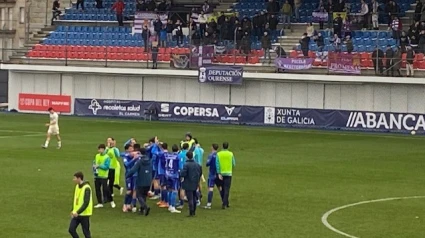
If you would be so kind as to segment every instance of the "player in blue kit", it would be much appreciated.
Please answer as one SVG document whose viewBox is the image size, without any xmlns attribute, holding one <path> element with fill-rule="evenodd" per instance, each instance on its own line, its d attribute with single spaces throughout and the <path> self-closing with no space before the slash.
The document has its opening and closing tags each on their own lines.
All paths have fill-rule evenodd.
<svg viewBox="0 0 425 238">
<path fill-rule="evenodd" d="M 154 195 L 150 198 L 153 200 L 159 199 L 160 188 L 159 183 L 157 176 L 157 171 L 158 161 L 157 163 L 158 154 L 160 150 L 159 146 L 158 148 L 159 141 L 157 137 L 155 137 L 150 139 L 148 143 L 145 147 L 147 152 L 147 156 L 152 160 L 153 171 L 152 172 L 153 180 L 152 184 Z"/>
<path fill-rule="evenodd" d="M 184 164 L 185 164 L 187 159 L 186 155 L 189 150 L 189 144 L 187 143 L 183 143 L 182 146 L 182 150 L 179 152 L 178 157 L 180 161 L 181 168 L 179 169 L 182 169 Z M 184 205 L 185 193 L 183 189 L 180 189 L 180 203 L 178 207 L 176 208 L 181 209 L 182 209 Z"/>
<path fill-rule="evenodd" d="M 176 209 L 176 202 L 179 186 L 180 188 L 179 173 L 183 166 L 180 157 L 179 159 L 178 146 L 173 144 L 172 148 L 172 152 L 164 152 L 165 164 L 165 173 L 166 183 L 168 191 L 168 198 L 169 206 L 168 210 L 172 213 L 180 213 L 182 212 Z"/>
<path fill-rule="evenodd" d="M 217 175 L 216 163 L 217 151 L 219 147 L 218 144 L 212 144 L 212 148 L 207 161 L 206 166 L 209 167 L 208 186 L 209 191 L 208 192 L 208 196 L 207 205 L 203 208 L 207 209 L 211 209 L 212 203 L 214 186 L 218 186 L 217 187 L 220 193 L 220 195 L 223 199 L 222 180 L 219 179 Z"/>
<path fill-rule="evenodd" d="M 123 212 L 126 212 L 135 207 L 135 199 L 133 202 L 133 197 L 135 185 L 135 179 L 137 175 L 129 178 L 126 178 L 126 194 L 124 199 Z M 134 153 L 134 149 L 132 145 L 126 143 L 125 148 L 125 152 L 123 156 L 122 156 L 126 174 L 131 169 L 137 161 L 138 157 L 136 153 Z"/>
<path fill-rule="evenodd" d="M 160 143 L 159 146 L 160 149 L 158 153 L 157 160 L 158 163 L 157 168 L 157 177 L 156 175 L 157 182 L 160 186 L 161 192 L 161 200 L 156 204 L 161 208 L 167 208 L 169 207 L 168 202 L 168 192 L 166 186 L 165 176 L 166 164 L 165 153 L 168 153 L 168 147 L 167 143 L 163 142 L 165 143 Z"/>
</svg>

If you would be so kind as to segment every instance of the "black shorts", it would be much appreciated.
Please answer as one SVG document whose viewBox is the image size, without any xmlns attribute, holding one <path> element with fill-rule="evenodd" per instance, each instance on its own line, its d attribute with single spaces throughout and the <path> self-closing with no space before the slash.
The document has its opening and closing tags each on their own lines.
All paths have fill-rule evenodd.
<svg viewBox="0 0 425 238">
<path fill-rule="evenodd" d="M 218 187 L 223 187 L 223 180 L 221 180 L 217 177 L 215 180 L 215 185 Z"/>
</svg>

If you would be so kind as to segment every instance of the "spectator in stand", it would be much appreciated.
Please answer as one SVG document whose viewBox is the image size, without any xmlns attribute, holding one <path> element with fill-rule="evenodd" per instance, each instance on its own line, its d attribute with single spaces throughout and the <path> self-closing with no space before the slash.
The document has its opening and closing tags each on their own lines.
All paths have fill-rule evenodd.
<svg viewBox="0 0 425 238">
<path fill-rule="evenodd" d="M 298 22 L 299 20 L 299 9 L 300 9 L 302 4 L 302 0 L 294 0 L 294 10 L 295 18 Z"/>
<path fill-rule="evenodd" d="M 302 37 L 299 42 L 301 46 L 301 50 L 302 52 L 304 57 L 308 57 L 309 48 L 310 38 L 311 37 L 308 37 L 307 33 L 304 33 Z"/>
<path fill-rule="evenodd" d="M 159 37 L 160 47 L 164 47 L 163 48 L 167 47 L 167 26 L 165 25 L 163 25 L 161 30 L 159 34 Z"/>
<path fill-rule="evenodd" d="M 419 35 L 419 42 L 418 44 L 419 52 L 425 54 L 425 30 L 421 30 L 420 34 Z"/>
<path fill-rule="evenodd" d="M 345 6 L 346 5 L 344 0 L 340 0 L 335 4 L 333 6 L 333 12 L 344 12 L 346 11 Z"/>
<path fill-rule="evenodd" d="M 153 65 L 152 64 L 152 69 L 157 69 L 157 62 L 159 49 L 158 46 L 158 41 L 153 41 L 152 43 L 152 47 L 151 49 Z"/>
<path fill-rule="evenodd" d="M 147 10 L 150 11 L 155 11 L 157 10 L 157 6 L 156 5 L 155 0 L 150 0 L 147 5 Z"/>
<path fill-rule="evenodd" d="M 415 22 L 415 23 L 411 25 L 409 30 L 408 32 L 408 36 L 410 40 L 410 45 L 413 47 L 411 48 L 417 49 L 419 42 L 419 33 L 418 28 L 419 26 L 419 22 Z"/>
<path fill-rule="evenodd" d="M 376 75 L 382 75 L 383 73 L 383 68 L 384 68 L 383 64 L 384 52 L 378 47 L 376 47 L 372 54 L 372 59 L 374 70 Z"/>
<path fill-rule="evenodd" d="M 283 21 L 283 28 L 284 30 L 286 28 L 286 24 L 288 24 L 287 29 L 291 29 L 291 18 L 293 14 L 292 12 L 292 8 L 288 1 L 285 1 L 285 2 L 282 7 Z"/>
<path fill-rule="evenodd" d="M 334 46 L 335 52 L 341 52 L 341 43 L 342 43 L 340 38 L 338 34 L 334 34 L 334 36 L 331 40 L 331 42 L 332 42 Z"/>
<path fill-rule="evenodd" d="M 387 24 L 391 25 L 393 17 L 396 16 L 398 16 L 399 10 L 398 5 L 393 1 L 389 1 L 386 8 L 387 13 L 389 16 L 389 23 Z"/>
<path fill-rule="evenodd" d="M 328 0 L 327 4 L 324 6 L 326 6 L 325 8 L 328 13 L 328 28 L 331 28 L 332 27 L 333 19 L 333 13 L 334 5 L 332 0 Z"/>
<path fill-rule="evenodd" d="M 167 4 L 165 0 L 162 0 L 158 6 L 157 8 L 158 12 L 166 12 L 167 8 Z"/>
<path fill-rule="evenodd" d="M 420 21 L 425 21 L 425 5 L 423 4 L 421 11 L 421 16 Z"/>
<path fill-rule="evenodd" d="M 325 45 L 324 43 L 324 39 L 321 33 L 320 32 L 317 34 L 318 35 L 314 37 L 314 41 L 316 42 L 318 49 L 319 52 L 323 52 L 323 49 Z"/>
<path fill-rule="evenodd" d="M 351 36 L 349 35 L 347 35 L 345 39 L 345 42 L 344 42 L 347 48 L 347 51 L 350 55 L 354 49 L 352 39 L 351 41 Z"/>
<path fill-rule="evenodd" d="M 174 25 L 172 20 L 170 19 L 169 19 L 166 26 L 167 36 L 167 42 L 171 42 L 173 39 L 173 35 Z"/>
<path fill-rule="evenodd" d="M 202 40 L 202 44 L 205 45 L 209 45 L 213 44 L 210 42 L 212 42 L 211 37 L 208 32 L 205 32 L 203 37 Z"/>
<path fill-rule="evenodd" d="M 223 34 L 221 32 L 226 20 L 226 15 L 225 17 L 224 12 L 221 12 L 219 17 L 217 19 L 217 30 L 219 33 L 219 39 L 222 40 L 223 40 Z"/>
<path fill-rule="evenodd" d="M 422 0 L 417 0 L 416 2 L 415 11 L 414 20 L 416 21 L 420 21 L 421 19 L 423 5 L 421 1 Z"/>
<path fill-rule="evenodd" d="M 363 17 L 363 29 L 368 29 L 369 27 L 370 20 L 369 16 L 370 16 L 369 12 L 369 8 L 367 4 L 364 0 L 361 0 L 361 9 L 360 13 Z"/>
<path fill-rule="evenodd" d="M 311 23 L 307 23 L 306 32 L 308 37 L 310 37 L 310 38 L 314 36 L 315 34 L 315 30 L 313 24 L 314 23 L 309 22 Z"/>
<path fill-rule="evenodd" d="M 249 35 L 251 35 L 252 25 L 251 21 L 248 17 L 244 17 L 242 21 L 242 29 L 244 32 L 248 32 Z"/>
<path fill-rule="evenodd" d="M 242 47 L 242 39 L 244 35 L 244 33 L 242 29 L 243 28 L 239 26 L 236 31 L 236 36 L 235 34 L 236 41 L 236 45 L 238 50 L 242 49 L 243 45 Z"/>
<path fill-rule="evenodd" d="M 287 56 L 286 52 L 285 51 L 282 47 L 278 46 L 277 46 L 275 50 L 277 57 L 278 58 L 286 58 Z"/>
<path fill-rule="evenodd" d="M 216 19 L 211 19 L 211 20 L 208 24 L 208 30 L 211 35 L 217 32 L 218 25 L 215 20 Z"/>
<path fill-rule="evenodd" d="M 280 8 L 279 4 L 280 3 L 274 0 L 269 0 L 267 4 L 267 5 L 266 9 L 269 14 L 276 14 L 278 13 Z"/>
<path fill-rule="evenodd" d="M 378 21 L 379 15 L 379 4 L 376 0 L 372 0 L 371 6 L 372 14 L 372 18 L 371 16 L 372 22 L 373 31 L 374 30 L 379 30 L 379 25 Z"/>
<path fill-rule="evenodd" d="M 203 6 L 202 7 L 202 12 L 206 13 L 207 14 L 212 12 L 210 7 L 208 3 L 208 1 L 205 1 Z"/>
<path fill-rule="evenodd" d="M 124 26 L 123 21 L 123 13 L 125 6 L 123 0 L 118 0 L 113 4 L 112 9 L 113 10 L 115 10 L 117 19 L 119 26 Z"/>
<path fill-rule="evenodd" d="M 252 18 L 252 34 L 256 39 L 260 39 L 261 35 L 259 31 L 259 14 L 257 11 Z"/>
<path fill-rule="evenodd" d="M 385 53 L 386 61 L 386 70 L 387 76 L 389 76 L 391 71 L 391 76 L 394 76 L 393 66 L 394 64 L 394 57 L 395 55 L 393 49 L 392 50 L 391 45 L 387 45 L 387 49 Z"/>
<path fill-rule="evenodd" d="M 351 22 L 348 16 L 344 19 L 343 24 L 344 38 L 347 38 L 345 37 L 350 36 L 350 39 L 352 35 L 351 30 Z"/>
<path fill-rule="evenodd" d="M 324 22 L 323 20 L 319 20 L 319 26 L 320 30 L 323 30 L 324 28 Z M 323 6 L 319 9 L 318 13 L 319 12 L 326 14 L 326 11 L 324 6 Z"/>
<path fill-rule="evenodd" d="M 242 48 L 243 52 L 246 56 L 248 58 L 249 53 L 250 55 L 251 49 L 251 36 L 247 33 L 249 32 L 244 32 L 244 34 L 242 38 Z"/>
<path fill-rule="evenodd" d="M 160 18 L 159 17 L 158 15 L 157 19 L 155 19 L 153 23 L 154 31 L 155 31 L 158 36 L 161 30 L 163 25 Z"/>
<path fill-rule="evenodd" d="M 136 7 L 137 11 L 147 11 L 147 5 L 145 1 L 143 0 L 137 0 L 137 2 Z"/>
<path fill-rule="evenodd" d="M 265 12 L 262 11 L 260 14 L 259 18 L 258 27 L 258 36 L 260 37 L 263 32 L 264 32 L 266 23 L 267 23 L 267 17 L 265 13 Z"/>
<path fill-rule="evenodd" d="M 179 45 L 183 45 L 183 28 L 182 24 L 180 20 L 177 20 L 176 24 L 175 25 L 175 29 L 174 29 L 177 40 L 177 44 Z"/>
<path fill-rule="evenodd" d="M 85 8 L 84 4 L 84 0 L 77 0 L 76 7 L 77 11 L 79 8 L 79 6 L 81 6 L 81 10 L 84 11 Z"/>
<path fill-rule="evenodd" d="M 55 24 L 54 23 L 54 20 L 57 20 L 58 18 L 62 13 L 60 10 L 60 5 L 59 0 L 55 0 L 53 3 L 52 12 L 53 13 L 52 16 L 52 21 L 51 25 Z"/>
<path fill-rule="evenodd" d="M 220 25 L 219 24 L 220 29 L 219 34 L 220 32 L 220 38 L 221 42 L 223 40 L 232 40 L 227 36 L 229 36 L 230 26 L 229 18 L 226 17 L 224 23 Z"/>
<path fill-rule="evenodd" d="M 399 41 L 400 42 L 400 46 L 402 53 L 405 53 L 406 51 L 406 47 L 409 46 L 410 42 L 410 40 L 406 33 L 407 32 L 402 31 L 401 34 Z"/>
<path fill-rule="evenodd" d="M 230 41 L 234 41 L 235 37 L 235 32 L 237 28 L 237 27 L 234 22 L 233 24 L 230 20 L 230 18 L 228 18 L 226 23 L 227 27 L 227 35 L 225 35 L 226 39 Z"/>
<path fill-rule="evenodd" d="M 189 29 L 190 33 L 192 33 L 196 31 L 198 31 L 197 23 L 191 18 L 190 17 L 189 24 Z"/>
<path fill-rule="evenodd" d="M 264 51 L 264 60 L 269 59 L 269 65 L 271 62 L 271 56 L 270 52 L 271 48 L 271 40 L 266 30 L 263 35 L 261 41 L 262 48 Z"/>
<path fill-rule="evenodd" d="M 415 53 L 411 46 L 407 46 L 406 57 L 406 76 L 409 77 L 414 77 L 414 69 L 413 64 L 415 56 Z"/>
<path fill-rule="evenodd" d="M 147 25 L 144 25 L 142 31 L 142 39 L 144 43 L 144 48 L 145 52 L 148 52 L 149 43 L 148 39 L 149 41 L 150 34 L 150 30 L 149 30 Z"/>
<path fill-rule="evenodd" d="M 103 8 L 103 1 L 101 0 L 95 0 L 96 4 L 96 8 L 100 9 Z"/>
<path fill-rule="evenodd" d="M 201 43 L 201 37 L 199 33 L 199 31 L 194 31 L 194 33 L 193 33 L 191 38 L 192 40 L 192 44 L 196 46 L 199 46 Z"/>
<path fill-rule="evenodd" d="M 395 50 L 394 59 L 394 65 L 391 72 L 391 75 L 394 76 L 394 72 L 398 73 L 396 75 L 397 77 L 401 77 L 401 73 L 400 71 L 402 59 L 402 53 L 400 48 L 398 47 L 396 51 Z"/>
<path fill-rule="evenodd" d="M 200 15 L 198 17 L 199 28 L 201 36 L 203 37 L 206 30 L 206 28 L 207 20 L 208 20 L 206 15 L 205 15 L 203 11 L 201 11 Z"/>
<path fill-rule="evenodd" d="M 315 9 L 315 11 L 320 11 L 320 10 L 322 7 L 325 8 L 325 4 L 324 4 L 323 0 L 320 0 Z"/>
<path fill-rule="evenodd" d="M 333 33 L 338 35 L 338 37 L 340 37 L 342 32 L 343 23 L 343 19 L 341 18 L 341 14 L 338 13 L 336 18 L 333 21 Z"/>
<path fill-rule="evenodd" d="M 394 40 L 395 38 L 397 42 L 399 42 L 400 36 L 400 22 L 397 16 L 393 16 L 393 20 L 391 25 L 392 33 L 392 37 Z"/>
<path fill-rule="evenodd" d="M 270 37 L 273 39 L 277 38 L 276 32 L 277 34 L 277 28 L 279 21 L 277 17 L 273 14 L 271 15 L 270 16 L 270 17 L 268 21 L 269 27 L 271 32 Z"/>
<path fill-rule="evenodd" d="M 230 23 L 232 24 L 236 24 L 236 20 L 237 22 L 239 20 L 237 16 L 236 17 L 236 13 L 232 13 L 234 14 L 229 18 Z"/>
</svg>

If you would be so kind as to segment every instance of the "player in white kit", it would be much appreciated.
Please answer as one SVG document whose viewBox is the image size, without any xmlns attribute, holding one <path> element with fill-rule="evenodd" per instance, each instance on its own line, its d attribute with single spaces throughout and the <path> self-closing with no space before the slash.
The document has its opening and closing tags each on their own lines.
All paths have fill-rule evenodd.
<svg viewBox="0 0 425 238">
<path fill-rule="evenodd" d="M 45 144 L 41 147 L 45 149 L 48 148 L 50 140 L 52 135 L 55 135 L 57 139 L 57 148 L 60 149 L 61 147 L 61 139 L 59 134 L 58 115 L 54 110 L 53 108 L 49 108 L 48 110 L 50 114 L 49 116 L 50 118 L 50 122 L 46 124 L 46 127 L 48 127 L 47 136 Z"/>
</svg>

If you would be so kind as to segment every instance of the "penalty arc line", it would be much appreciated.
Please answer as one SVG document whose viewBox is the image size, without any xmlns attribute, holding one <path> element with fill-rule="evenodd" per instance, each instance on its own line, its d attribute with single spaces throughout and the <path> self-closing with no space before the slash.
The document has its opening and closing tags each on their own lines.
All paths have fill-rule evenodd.
<svg viewBox="0 0 425 238">
<path fill-rule="evenodd" d="M 420 199 L 425 198 L 425 196 L 411 196 L 409 197 L 396 197 L 379 199 L 373 200 L 369 200 L 355 203 L 342 206 L 332 209 L 327 212 L 322 216 L 321 220 L 323 224 L 324 225 L 329 229 L 336 233 L 337 233 L 346 237 L 353 238 L 359 238 L 359 237 L 351 235 L 337 229 L 331 225 L 328 221 L 329 216 L 334 213 L 341 210 L 352 207 L 360 205 L 368 204 L 372 203 L 383 202 L 398 200 L 416 199 Z"/>
</svg>

